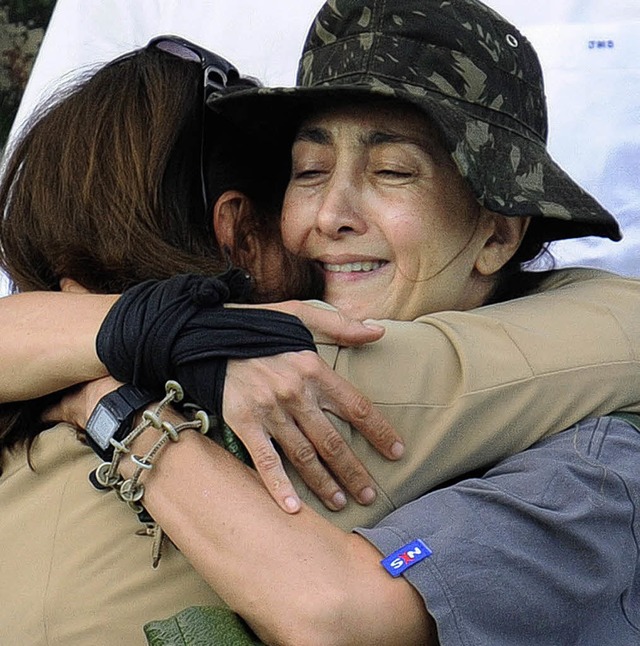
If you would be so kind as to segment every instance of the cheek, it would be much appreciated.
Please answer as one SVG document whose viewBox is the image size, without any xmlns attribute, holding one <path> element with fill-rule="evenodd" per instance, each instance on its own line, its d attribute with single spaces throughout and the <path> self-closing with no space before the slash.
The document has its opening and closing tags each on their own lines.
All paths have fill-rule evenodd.
<svg viewBox="0 0 640 646">
<path fill-rule="evenodd" d="M 300 204 L 296 200 L 290 196 L 286 194 L 283 204 L 281 219 L 281 233 L 282 241 L 286 249 L 293 253 L 299 253 L 301 249 L 306 236 L 308 227 L 305 225 L 306 219 Z"/>
<path fill-rule="evenodd" d="M 423 287 L 422 281 L 435 275 L 459 249 L 455 232 L 450 230 L 450 223 L 443 223 L 436 208 L 431 207 L 426 213 L 424 209 L 416 209 L 387 220 L 385 232 L 388 241 L 393 250 L 398 271 L 396 275 L 397 280 L 403 283 L 406 289 L 422 291 Z"/>
<path fill-rule="evenodd" d="M 283 210 L 281 221 L 281 236 L 284 247 L 289 251 L 293 253 L 297 252 L 299 245 L 298 241 L 299 237 L 298 233 L 294 225 L 295 219 L 286 215 L 285 211 Z"/>
<path fill-rule="evenodd" d="M 403 258 L 407 261 L 413 262 L 426 253 L 429 246 L 429 241 L 433 239 L 433 232 L 420 213 L 404 213 L 395 215 L 388 215 L 385 219 L 384 234 L 390 244 L 393 248 L 399 259 Z"/>
</svg>

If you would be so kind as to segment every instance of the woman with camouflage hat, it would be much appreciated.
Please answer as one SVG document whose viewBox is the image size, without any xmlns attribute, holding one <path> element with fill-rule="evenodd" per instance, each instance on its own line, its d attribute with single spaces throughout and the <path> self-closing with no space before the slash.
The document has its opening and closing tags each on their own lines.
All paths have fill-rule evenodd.
<svg viewBox="0 0 640 646">
<path fill-rule="evenodd" d="M 545 110 L 540 71 L 534 52 L 518 31 L 478 1 L 334 0 L 321 9 L 301 62 L 301 88 L 226 98 L 213 107 L 255 118 L 297 116 L 291 178 L 283 209 L 283 238 L 290 249 L 318 262 L 326 274 L 329 297 L 356 316 L 416 317 L 438 308 L 467 309 L 505 293 L 527 292 L 512 258 L 525 259 L 545 241 L 586 234 L 620 236 L 612 217 L 568 178 L 545 153 Z M 162 476 L 152 474 L 145 495 L 147 506 L 207 579 L 268 643 L 329 644 L 612 644 L 635 643 L 640 635 L 638 553 L 640 474 L 636 466 L 640 435 L 633 419 L 612 416 L 588 419 L 475 477 L 432 492 L 395 512 L 373 528 L 343 533 L 305 507 L 293 518 L 279 513 L 252 479 L 220 455 L 203 456 L 194 438 L 164 456 Z M 209 496 L 210 490 L 232 484 L 233 498 L 227 501 Z M 186 490 L 171 486 L 189 466 Z M 207 468 L 217 471 L 201 485 Z"/>
<path fill-rule="evenodd" d="M 299 229 L 286 228 L 288 243 L 323 263 L 327 274 L 341 274 L 359 290 L 368 278 L 383 279 L 397 257 L 411 262 L 395 262 L 405 298 L 398 302 L 395 284 L 379 286 L 375 295 L 387 307 L 381 314 L 413 317 L 428 310 L 421 293 L 415 291 L 416 279 L 426 282 L 442 276 L 456 289 L 464 268 L 485 271 L 480 282 L 485 294 L 472 290 L 473 298 L 454 301 L 451 307 L 467 308 L 485 300 L 494 290 L 496 265 L 515 251 L 527 220 L 501 218 L 499 212 L 477 206 L 435 137 L 415 136 L 422 113 L 407 110 L 389 133 L 377 108 L 366 103 L 348 111 L 330 113 L 334 121 L 326 122 L 327 113 L 318 113 L 304 123 L 295 146 L 320 146 L 315 162 L 322 161 L 322 167 L 305 168 L 310 151 L 296 150 L 296 170 L 289 194 L 285 222 Z M 372 642 L 423 643 L 430 626 L 419 596 L 401 580 L 390 583 L 378 565 L 379 553 L 363 541 L 332 528 L 305 507 L 297 517 L 278 515 L 250 474 L 212 446 L 200 447 L 197 438 L 188 438 L 163 456 L 162 476 L 150 480 L 145 502 L 170 530 L 171 534 L 233 606 L 241 610 L 269 641 L 283 639 L 295 643 Z M 397 217 L 396 223 L 386 224 L 383 211 L 359 214 L 352 206 L 362 182 L 346 190 L 340 200 L 347 212 L 313 221 L 321 212 L 330 213 L 325 204 L 311 215 L 300 209 L 300 222 L 292 215 L 300 192 L 313 191 L 301 206 L 313 206 L 311 199 L 324 195 L 327 174 L 326 159 L 340 158 L 340 170 L 349 169 L 354 180 L 352 147 L 342 148 L 343 141 L 395 147 L 409 145 L 422 170 L 428 165 L 449 208 L 456 204 L 466 219 L 451 220 L 451 239 L 442 238 L 442 220 L 432 231 L 441 235 L 441 245 L 430 249 L 421 247 L 426 232 L 415 203 Z M 384 234 L 373 240 L 379 248 L 355 251 L 347 247 L 350 257 L 324 257 L 326 253 L 307 246 L 313 232 L 334 244 L 353 243 L 353 239 L 372 240 L 370 230 L 360 232 L 361 225 Z M 403 192 L 408 182 L 408 174 L 396 158 L 393 167 L 379 168 L 380 182 L 371 186 L 381 191 Z M 231 493 L 225 500 L 208 500 L 211 482 Z M 424 255 L 441 252 L 442 267 L 424 265 Z M 439 283 L 437 307 L 447 307 L 447 283 Z M 199 479 L 201 473 L 212 468 L 207 458 L 213 458 L 213 472 L 204 492 Z M 614 229 L 610 218 L 602 213 L 593 217 L 594 223 Z M 371 307 L 372 295 L 366 291 L 354 293 L 363 305 Z M 413 558 L 427 553 L 419 544 L 402 552 Z M 368 139 L 361 124 L 372 118 L 377 119 Z M 277 613 L 276 595 L 284 603 L 286 616 Z M 425 196 L 424 172 L 415 194 Z M 447 183 L 457 186 L 457 193 L 447 198 Z M 358 24 L 366 25 L 365 12 L 359 12 Z M 187 475 L 178 490 L 170 485 Z M 370 592 L 365 609 L 361 602 L 363 593 Z M 330 286 L 337 299 L 340 282 Z M 238 575 L 251 583 L 238 587 Z M 226 536 L 219 536 L 218 525 L 224 525 Z M 402 16 L 395 11 L 394 22 L 402 23 Z M 414 125 L 409 131 L 403 130 L 405 121 Z M 460 489 L 446 489 L 459 496 Z M 387 603 L 394 611 L 386 615 Z M 408 311 L 396 309 L 407 304 Z M 166 505 L 177 500 L 180 506 Z M 393 569 L 396 558 L 388 564 Z"/>
</svg>

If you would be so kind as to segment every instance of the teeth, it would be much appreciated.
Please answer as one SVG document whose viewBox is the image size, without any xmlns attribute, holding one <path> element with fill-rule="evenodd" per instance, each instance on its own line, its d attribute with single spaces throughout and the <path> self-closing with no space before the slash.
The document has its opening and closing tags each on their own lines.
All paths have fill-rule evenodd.
<svg viewBox="0 0 640 646">
<path fill-rule="evenodd" d="M 384 265 L 385 261 L 366 261 L 362 262 L 356 262 L 341 264 L 332 264 L 324 263 L 323 266 L 326 271 L 333 272 L 349 273 L 350 272 L 369 272 L 378 269 Z"/>
</svg>

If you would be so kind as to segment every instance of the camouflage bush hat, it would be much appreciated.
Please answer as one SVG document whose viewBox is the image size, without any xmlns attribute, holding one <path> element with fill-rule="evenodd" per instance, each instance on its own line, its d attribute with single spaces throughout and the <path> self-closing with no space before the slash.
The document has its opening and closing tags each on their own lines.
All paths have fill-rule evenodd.
<svg viewBox="0 0 640 646">
<path fill-rule="evenodd" d="M 616 220 L 598 202 L 575 183 L 550 157 L 546 148 L 548 125 L 542 73 L 538 58 L 529 41 L 511 24 L 479 0 L 328 0 L 319 11 L 304 46 L 295 88 L 264 88 L 213 99 L 210 107 L 272 132 L 333 101 L 386 97 L 414 105 L 440 127 L 445 143 L 461 174 L 468 180 L 479 202 L 489 209 L 510 216 L 544 216 L 543 236 L 547 240 L 593 235 L 619 240 L 621 236 Z"/>
</svg>

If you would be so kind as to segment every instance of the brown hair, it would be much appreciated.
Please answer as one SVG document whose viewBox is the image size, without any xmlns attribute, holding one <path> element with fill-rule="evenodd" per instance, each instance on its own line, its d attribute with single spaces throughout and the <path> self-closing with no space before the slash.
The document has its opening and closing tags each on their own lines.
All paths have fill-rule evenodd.
<svg viewBox="0 0 640 646">
<path fill-rule="evenodd" d="M 117 292 L 148 277 L 163 278 L 185 270 L 214 273 L 223 268 L 210 221 L 204 214 L 200 186 L 200 132 L 202 99 L 199 94 L 200 67 L 155 50 L 141 50 L 138 54 L 106 66 L 62 95 L 62 99 L 39 113 L 28 126 L 9 157 L 0 188 L 0 204 L 3 215 L 0 225 L 0 262 L 19 290 L 57 290 L 60 277 L 71 276 L 92 292 Z"/>
<path fill-rule="evenodd" d="M 180 273 L 217 274 L 229 266 L 215 239 L 211 214 L 206 213 L 201 184 L 201 160 L 203 125 L 210 115 L 203 113 L 201 66 L 153 49 L 144 49 L 109 64 L 57 95 L 55 102 L 42 108 L 26 127 L 8 155 L 0 187 L 0 266 L 9 274 L 15 291 L 58 290 L 61 277 L 71 277 L 95 293 L 117 293 L 148 278 L 162 279 Z M 254 221 L 243 225 L 249 231 L 274 223 L 260 232 L 261 238 L 279 237 L 278 218 L 262 212 L 275 206 L 280 185 L 265 183 L 266 167 L 258 169 L 258 162 L 242 165 L 249 144 L 238 130 L 217 118 L 206 127 L 212 143 L 205 150 L 210 204 L 227 188 L 248 190 L 255 184 L 252 197 L 265 203 L 262 209 L 257 206 Z M 41 429 L 40 414 L 52 397 L 0 406 L 0 449 L 24 442 L 30 443 Z M 298 280 L 283 286 L 283 299 L 306 296 L 306 280 L 293 271 Z M 289 257 L 283 266 L 295 268 L 295 261 Z M 253 181 L 260 169 L 260 181 Z"/>
</svg>

